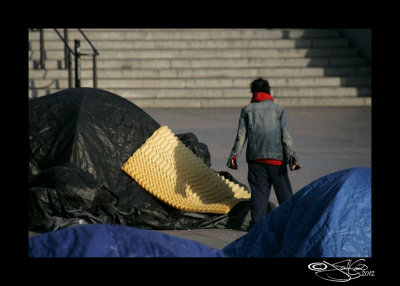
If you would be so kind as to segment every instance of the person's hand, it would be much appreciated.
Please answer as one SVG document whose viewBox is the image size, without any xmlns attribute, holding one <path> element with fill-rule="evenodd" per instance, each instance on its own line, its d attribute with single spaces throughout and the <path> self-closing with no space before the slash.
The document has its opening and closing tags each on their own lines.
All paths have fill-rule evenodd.
<svg viewBox="0 0 400 286">
<path fill-rule="evenodd" d="M 234 156 L 231 160 L 230 165 L 231 165 L 233 169 L 237 169 L 237 167 L 236 156 Z"/>
<path fill-rule="evenodd" d="M 228 161 L 228 167 L 232 169 L 238 169 L 238 167 L 236 159 L 236 155 L 232 156 Z"/>
<path fill-rule="evenodd" d="M 291 157 L 292 162 L 291 169 L 293 171 L 299 168 L 300 168 L 299 164 L 295 158 L 293 157 Z"/>
</svg>

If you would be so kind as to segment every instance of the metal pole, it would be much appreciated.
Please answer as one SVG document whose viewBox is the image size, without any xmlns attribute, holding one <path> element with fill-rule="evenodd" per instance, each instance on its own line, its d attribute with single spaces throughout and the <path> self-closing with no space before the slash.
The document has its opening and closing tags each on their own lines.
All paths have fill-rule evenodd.
<svg viewBox="0 0 400 286">
<path fill-rule="evenodd" d="M 81 58 L 80 49 L 80 40 L 76 39 L 75 42 L 75 87 L 81 87 L 81 61 L 80 56 Z"/>
<path fill-rule="evenodd" d="M 68 87 L 71 88 L 73 87 L 72 80 L 72 71 L 71 56 L 71 52 L 66 43 L 68 43 L 68 29 L 65 28 L 64 31 L 64 38 L 65 42 L 64 44 L 65 62 L 65 68 L 68 69 Z"/>
<path fill-rule="evenodd" d="M 65 67 L 63 68 L 67 69 L 68 67 L 68 60 L 69 50 L 66 44 L 64 44 L 64 51 Z M 64 28 L 64 38 L 66 43 L 68 43 L 68 29 Z"/>
<path fill-rule="evenodd" d="M 68 82 L 69 88 L 72 88 L 73 87 L 72 80 L 72 66 L 71 55 L 71 51 L 68 50 L 67 59 L 68 76 Z"/>
<path fill-rule="evenodd" d="M 40 29 L 40 69 L 45 69 L 45 59 L 44 42 L 44 33 L 43 29 Z"/>
<path fill-rule="evenodd" d="M 97 55 L 95 52 L 93 55 L 93 87 L 96 88 L 97 88 L 97 60 L 96 62 Z"/>
</svg>

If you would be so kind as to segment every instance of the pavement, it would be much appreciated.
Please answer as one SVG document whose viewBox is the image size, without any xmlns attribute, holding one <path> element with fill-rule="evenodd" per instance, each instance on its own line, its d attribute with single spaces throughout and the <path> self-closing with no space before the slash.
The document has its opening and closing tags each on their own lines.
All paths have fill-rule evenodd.
<svg viewBox="0 0 400 286">
<path fill-rule="evenodd" d="M 371 166 L 371 107 L 287 107 L 285 109 L 287 114 L 289 129 L 293 138 L 294 146 L 299 158 L 302 169 L 288 173 L 294 193 L 315 180 L 323 176 L 342 169 L 360 166 Z M 211 155 L 211 168 L 220 171 L 228 171 L 239 181 L 247 185 L 247 164 L 245 160 L 245 152 L 238 158 L 239 170 L 233 170 L 226 167 L 226 163 L 234 142 L 236 135 L 240 113 L 240 108 L 210 109 L 143 109 L 161 125 L 166 125 L 176 134 L 188 132 L 192 132 L 198 137 L 199 141 L 207 144 Z M 271 192 L 271 201 L 278 205 L 275 193 Z"/>
<path fill-rule="evenodd" d="M 362 166 L 371 166 L 371 107 L 286 107 L 286 111 L 288 119 L 289 129 L 293 138 L 295 149 L 299 157 L 301 169 L 288 173 L 294 193 L 315 180 L 323 176 L 343 169 Z M 235 139 L 240 115 L 240 108 L 174 109 L 148 109 L 143 109 L 156 120 L 159 124 L 168 126 L 175 134 L 192 132 L 198 137 L 199 141 L 207 144 L 211 155 L 211 168 L 218 171 L 228 171 L 239 181 L 248 186 L 247 175 L 247 165 L 244 152 L 238 159 L 239 169 L 233 170 L 226 167 L 227 160 Z M 211 247 L 221 249 L 231 242 L 246 234 L 248 232 L 226 229 L 196 229 L 194 230 L 182 230 L 160 231 L 168 234 L 201 242 Z M 279 206 L 274 190 L 269 198 L 275 205 Z"/>
<path fill-rule="evenodd" d="M 371 166 L 371 107 L 287 107 L 286 110 L 290 132 L 293 138 L 295 149 L 299 157 L 301 169 L 288 173 L 294 193 L 298 191 L 311 182 L 323 176 L 343 169 L 362 166 Z M 208 108 L 204 109 L 176 108 L 161 109 L 157 108 L 145 108 L 144 110 L 161 125 L 167 125 L 175 134 L 192 132 L 198 137 L 199 141 L 207 144 L 211 155 L 211 168 L 218 171 L 228 171 L 239 181 L 248 186 L 247 175 L 247 166 L 244 153 L 238 158 L 239 170 L 233 170 L 226 167 L 227 160 L 235 139 L 240 113 L 240 108 Z M 161 230 L 159 231 L 174 236 L 194 240 L 219 250 L 248 232 L 228 229 L 193 229 L 191 230 Z M 272 190 L 270 200 L 279 207 L 275 193 Z M 29 231 L 29 236 L 38 234 Z"/>
</svg>

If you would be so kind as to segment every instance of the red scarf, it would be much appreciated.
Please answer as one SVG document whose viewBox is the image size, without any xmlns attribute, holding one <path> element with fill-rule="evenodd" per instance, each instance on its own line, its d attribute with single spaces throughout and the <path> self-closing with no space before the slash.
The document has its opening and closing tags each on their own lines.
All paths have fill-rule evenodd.
<svg viewBox="0 0 400 286">
<path fill-rule="evenodd" d="M 273 99 L 271 95 L 267 93 L 263 92 L 256 92 L 258 93 L 254 93 L 252 97 L 251 102 L 260 102 L 266 100 L 272 100 L 273 102 Z"/>
<path fill-rule="evenodd" d="M 254 93 L 252 98 L 251 101 L 252 102 L 260 102 L 266 100 L 273 100 L 272 96 L 270 94 L 263 92 L 256 92 L 258 93 Z M 267 158 L 262 158 L 264 159 L 255 159 L 254 161 L 271 165 L 279 165 L 277 166 L 284 164 L 284 162 L 280 160 Z"/>
</svg>

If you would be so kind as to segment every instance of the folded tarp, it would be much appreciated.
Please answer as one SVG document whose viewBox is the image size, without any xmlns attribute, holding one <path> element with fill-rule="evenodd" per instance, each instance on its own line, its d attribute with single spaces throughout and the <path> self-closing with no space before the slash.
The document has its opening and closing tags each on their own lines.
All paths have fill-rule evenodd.
<svg viewBox="0 0 400 286">
<path fill-rule="evenodd" d="M 285 202 L 254 226 L 246 235 L 231 243 L 223 249 L 225 255 L 236 257 L 371 257 L 371 167 L 360 167 L 342 170 L 325 176 L 309 184 L 299 191 L 289 200 Z"/>
<path fill-rule="evenodd" d="M 29 238 L 29 256 L 32 257 L 222 257 L 224 256 L 221 250 L 211 248 L 200 243 L 190 240 L 172 236 L 151 230 L 146 230 L 128 226 L 101 224 L 95 225 L 87 225 L 71 227 L 35 236 Z"/>
</svg>

